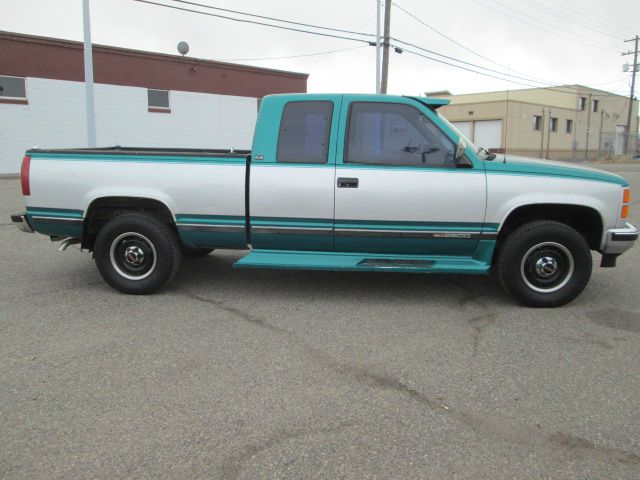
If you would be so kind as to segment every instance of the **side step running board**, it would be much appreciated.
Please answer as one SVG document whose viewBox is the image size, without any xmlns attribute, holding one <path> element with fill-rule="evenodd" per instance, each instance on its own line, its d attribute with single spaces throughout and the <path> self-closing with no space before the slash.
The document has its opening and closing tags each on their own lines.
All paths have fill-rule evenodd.
<svg viewBox="0 0 640 480">
<path fill-rule="evenodd" d="M 287 269 L 375 271 L 430 273 L 447 273 L 488 274 L 490 265 L 471 257 L 377 254 L 298 251 L 270 250 L 259 250 L 252 251 L 233 265 L 237 268 L 266 268 Z"/>
</svg>

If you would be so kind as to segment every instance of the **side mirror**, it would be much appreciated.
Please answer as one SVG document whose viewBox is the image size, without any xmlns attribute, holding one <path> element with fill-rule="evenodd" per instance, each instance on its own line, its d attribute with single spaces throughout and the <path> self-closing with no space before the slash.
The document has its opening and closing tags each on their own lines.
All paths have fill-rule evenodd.
<svg viewBox="0 0 640 480">
<path fill-rule="evenodd" d="M 463 156 L 466 149 L 467 145 L 463 138 L 461 137 L 460 137 L 455 153 L 455 157 L 454 157 L 456 161 L 458 160 Z"/>
</svg>

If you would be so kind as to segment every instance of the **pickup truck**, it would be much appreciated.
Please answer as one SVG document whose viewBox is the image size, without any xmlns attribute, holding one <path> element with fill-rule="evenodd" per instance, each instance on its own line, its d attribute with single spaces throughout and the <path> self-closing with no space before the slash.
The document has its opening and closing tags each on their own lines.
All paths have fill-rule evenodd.
<svg viewBox="0 0 640 480">
<path fill-rule="evenodd" d="M 436 110 L 448 101 L 429 98 L 379 95 L 299 94 L 265 96 L 260 108 L 251 151 L 175 149 L 112 148 L 27 151 L 20 172 L 26 212 L 11 217 L 18 227 L 62 240 L 61 249 L 73 242 L 92 252 L 99 271 L 109 285 L 128 294 L 148 294 L 159 290 L 175 275 L 183 255 L 195 257 L 209 254 L 214 249 L 248 249 L 248 254 L 236 262 L 235 267 L 469 274 L 488 274 L 493 271 L 507 292 L 524 305 L 549 308 L 570 302 L 583 291 L 592 273 L 592 250 L 602 254 L 601 267 L 615 267 L 616 258 L 636 242 L 639 231 L 628 222 L 630 195 L 628 182 L 620 176 L 574 165 L 492 154 L 470 142 Z"/>
</svg>

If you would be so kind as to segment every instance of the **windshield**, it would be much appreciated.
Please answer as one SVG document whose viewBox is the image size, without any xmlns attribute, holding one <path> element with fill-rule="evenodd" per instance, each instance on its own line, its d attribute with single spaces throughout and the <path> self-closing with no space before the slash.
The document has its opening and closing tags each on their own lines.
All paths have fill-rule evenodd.
<svg viewBox="0 0 640 480">
<path fill-rule="evenodd" d="M 436 112 L 439 118 L 458 135 L 464 139 L 464 140 L 482 160 L 486 160 L 489 154 L 488 150 L 485 149 L 476 145 L 468 138 L 443 115 L 439 112 Z"/>
</svg>

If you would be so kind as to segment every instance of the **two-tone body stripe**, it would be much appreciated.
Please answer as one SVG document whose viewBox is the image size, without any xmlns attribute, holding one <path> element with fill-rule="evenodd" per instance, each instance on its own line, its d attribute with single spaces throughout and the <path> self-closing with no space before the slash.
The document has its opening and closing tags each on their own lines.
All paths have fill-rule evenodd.
<svg viewBox="0 0 640 480">
<path fill-rule="evenodd" d="M 231 233 L 236 233 L 243 232 L 246 228 L 242 225 L 230 225 L 208 224 L 200 224 L 180 223 L 176 224 L 180 231 L 199 232 Z"/>
<path fill-rule="evenodd" d="M 333 219 L 328 219 L 273 217 L 251 217 L 251 224 L 252 232 L 256 234 L 274 235 L 333 235 Z"/>
<path fill-rule="evenodd" d="M 176 214 L 176 225 L 179 227 L 195 230 L 200 229 L 217 229 L 239 227 L 244 228 L 245 222 L 245 217 L 237 215 L 216 215 Z"/>
<path fill-rule="evenodd" d="M 460 223 L 452 222 L 446 223 L 420 222 L 371 221 L 337 220 L 334 225 L 333 221 L 327 219 L 287 218 L 276 218 L 257 217 L 251 219 L 252 232 L 261 234 L 306 235 L 330 235 L 334 234 L 339 237 L 374 237 L 397 238 L 448 239 L 493 240 L 498 236 L 497 225 L 485 225 L 481 223 Z"/>
<path fill-rule="evenodd" d="M 261 234 L 284 234 L 291 235 L 289 234 L 304 235 L 333 235 L 333 228 L 313 227 L 292 227 L 280 226 L 276 227 L 266 226 L 252 226 L 252 231 Z"/>
<path fill-rule="evenodd" d="M 30 218 L 33 222 L 42 222 L 52 224 L 77 225 L 83 225 L 83 218 L 70 218 L 50 216 L 31 215 Z"/>
<path fill-rule="evenodd" d="M 39 207 L 27 207 L 26 216 L 31 226 L 38 232 L 46 235 L 55 236 L 66 236 L 78 238 L 82 237 L 84 219 L 82 210 L 68 209 L 62 209 Z"/>
<path fill-rule="evenodd" d="M 385 230 L 365 229 L 343 229 L 335 228 L 335 235 L 338 237 L 370 237 L 393 238 L 397 238 L 442 239 L 483 240 L 492 240 L 497 238 L 497 232 L 487 232 L 487 233 L 468 231 L 430 231 L 383 229 Z"/>
</svg>

